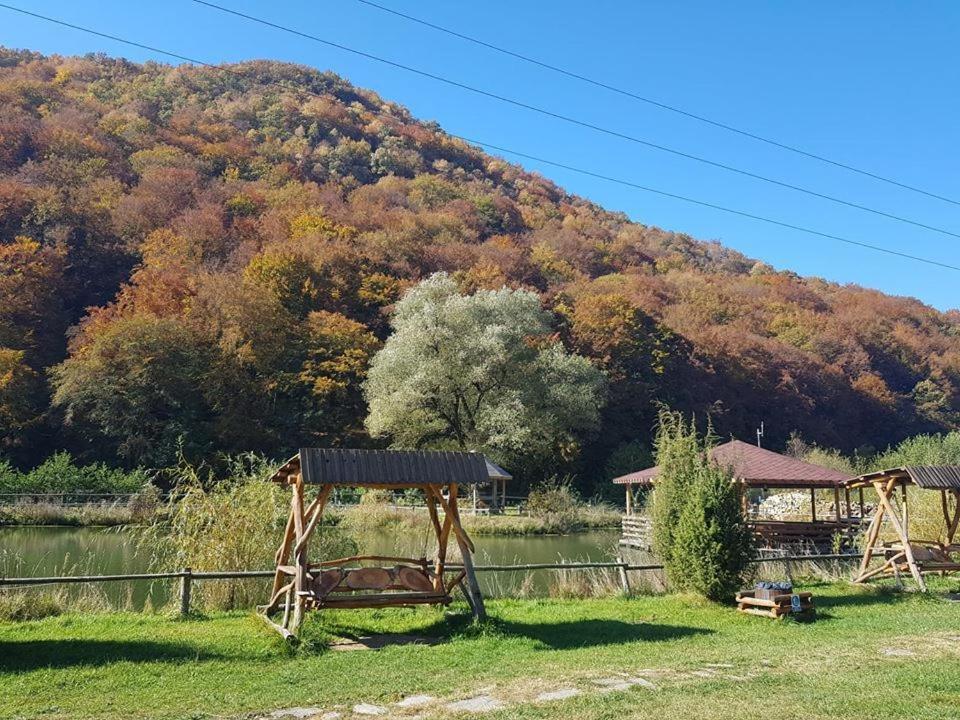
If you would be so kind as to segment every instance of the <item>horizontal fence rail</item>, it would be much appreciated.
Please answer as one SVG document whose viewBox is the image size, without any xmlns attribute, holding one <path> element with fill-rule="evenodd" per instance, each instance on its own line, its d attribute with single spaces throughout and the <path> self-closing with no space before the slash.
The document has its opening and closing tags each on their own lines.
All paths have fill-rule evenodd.
<svg viewBox="0 0 960 720">
<path fill-rule="evenodd" d="M 269 578 L 274 576 L 275 570 L 194 571 L 188 567 L 179 571 L 127 574 L 0 578 L 0 587 L 25 587 L 58 584 L 70 584 L 180 579 L 179 597 L 181 614 L 186 615 L 190 612 L 192 581 Z M 621 584 L 625 592 L 631 592 L 627 572 L 661 571 L 665 567 L 660 564 L 631 564 L 618 559 L 617 561 L 598 562 L 542 563 L 506 565 L 478 565 L 473 568 L 478 572 L 516 572 L 550 570 L 563 571 L 593 569 L 615 569 L 619 571 Z M 782 555 L 751 559 L 748 563 L 755 564 L 782 562 L 786 564 L 789 572 L 789 563 L 824 560 L 857 560 L 863 558 L 861 553 L 836 553 L 831 554 L 797 555 Z M 452 563 L 446 566 L 451 569 L 461 569 L 462 565 Z"/>
</svg>

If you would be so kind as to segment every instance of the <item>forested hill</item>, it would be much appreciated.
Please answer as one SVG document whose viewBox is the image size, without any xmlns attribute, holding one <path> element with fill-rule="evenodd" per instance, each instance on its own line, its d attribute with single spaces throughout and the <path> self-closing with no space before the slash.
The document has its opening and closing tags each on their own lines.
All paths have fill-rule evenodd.
<svg viewBox="0 0 960 720">
<path fill-rule="evenodd" d="M 778 271 L 724 247 L 641 224 L 568 193 L 547 180 L 448 136 L 435 124 L 417 121 L 403 108 L 328 73 L 276 62 L 251 62 L 219 69 L 141 65 L 101 56 L 66 58 L 0 50 L 0 453 L 28 466 L 60 446 L 93 458 L 151 465 L 170 463 L 181 449 L 188 454 L 257 450 L 278 457 L 303 444 L 366 444 L 361 384 L 369 360 L 387 336 L 389 309 L 406 287 L 440 269 L 452 273 L 465 291 L 506 285 L 535 289 L 555 316 L 557 332 L 569 348 L 593 359 L 611 378 L 602 431 L 587 441 L 580 460 L 594 471 L 648 441 L 657 402 L 710 414 L 718 434 L 749 438 L 763 419 L 770 447 L 780 446 L 794 429 L 809 441 L 837 447 L 882 446 L 913 433 L 955 426 L 960 408 L 960 313 L 940 313 L 916 301 Z"/>
</svg>

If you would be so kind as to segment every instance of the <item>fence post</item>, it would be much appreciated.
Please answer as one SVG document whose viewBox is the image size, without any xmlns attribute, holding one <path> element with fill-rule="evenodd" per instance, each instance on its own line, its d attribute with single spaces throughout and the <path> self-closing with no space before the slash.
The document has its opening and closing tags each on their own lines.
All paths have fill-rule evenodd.
<svg viewBox="0 0 960 720">
<path fill-rule="evenodd" d="M 180 589 L 180 615 L 183 617 L 189 616 L 190 611 L 192 576 L 192 569 L 188 567 L 183 569 L 181 578 Z"/>
<path fill-rule="evenodd" d="M 622 587 L 624 593 L 629 596 L 631 594 L 631 590 L 627 573 L 626 566 L 622 556 L 618 556 L 616 562 L 620 564 L 618 568 Z"/>
</svg>

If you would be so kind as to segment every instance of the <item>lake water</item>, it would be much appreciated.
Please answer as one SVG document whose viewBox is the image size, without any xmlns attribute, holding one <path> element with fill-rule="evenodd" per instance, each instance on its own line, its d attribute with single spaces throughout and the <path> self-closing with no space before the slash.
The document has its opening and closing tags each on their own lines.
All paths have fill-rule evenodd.
<svg viewBox="0 0 960 720">
<path fill-rule="evenodd" d="M 137 548 L 132 529 L 114 528 L 13 527 L 0 529 L 0 575 L 21 577 L 67 575 L 123 574 L 149 572 L 148 564 L 149 552 Z M 607 561 L 616 558 L 619 532 L 612 530 L 563 536 L 474 536 L 476 565 L 591 561 Z M 362 553 L 418 557 L 423 554 L 432 555 L 433 547 L 422 537 L 411 534 L 399 537 L 390 533 L 378 532 L 367 536 L 360 543 Z M 170 582 L 138 582 L 106 583 L 102 586 L 108 598 L 141 608 L 148 599 L 154 604 L 161 604 L 169 596 Z M 524 573 L 480 573 L 480 584 L 488 594 L 513 594 L 524 581 Z M 552 576 L 548 571 L 535 571 L 532 576 L 533 590 L 544 589 Z"/>
</svg>

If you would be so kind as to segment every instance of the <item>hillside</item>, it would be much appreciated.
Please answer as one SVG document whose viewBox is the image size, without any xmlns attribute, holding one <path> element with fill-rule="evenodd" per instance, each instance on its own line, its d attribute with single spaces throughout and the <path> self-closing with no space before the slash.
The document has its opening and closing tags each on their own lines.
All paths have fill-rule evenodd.
<svg viewBox="0 0 960 720">
<path fill-rule="evenodd" d="M 770 447 L 782 446 L 792 431 L 821 444 L 843 448 L 880 447 L 914 433 L 955 427 L 960 414 L 960 313 L 941 313 L 916 301 L 775 270 L 719 245 L 638 223 L 572 195 L 549 181 L 447 135 L 435 124 L 417 121 L 403 108 L 328 73 L 276 62 L 247 62 L 225 70 L 133 63 L 101 56 L 66 58 L 0 49 L 0 452 L 28 466 L 57 448 L 128 464 L 172 462 L 180 440 L 187 455 L 256 450 L 278 457 L 305 443 L 366 443 L 360 385 L 369 359 L 386 336 L 389 307 L 410 284 L 438 270 L 450 271 L 465 289 L 523 286 L 540 292 L 567 346 L 595 360 L 612 378 L 603 429 L 579 457 L 592 474 L 648 440 L 657 401 L 711 415 L 718 434 L 749 438 L 763 419 Z"/>
</svg>

